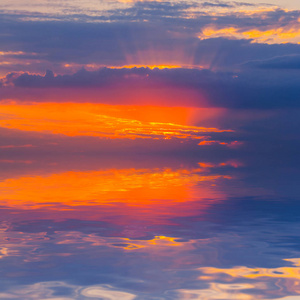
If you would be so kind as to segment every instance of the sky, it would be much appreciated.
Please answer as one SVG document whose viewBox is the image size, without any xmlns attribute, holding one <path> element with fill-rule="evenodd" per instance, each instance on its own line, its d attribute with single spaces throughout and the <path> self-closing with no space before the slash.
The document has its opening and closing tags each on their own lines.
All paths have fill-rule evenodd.
<svg viewBox="0 0 300 300">
<path fill-rule="evenodd" d="M 208 299 L 264 299 L 299 300 L 300 259 L 299 224 L 300 76 L 300 0 L 168 0 L 0 0 L 0 299 L 53 299 L 57 300 L 84 299 Z"/>
<path fill-rule="evenodd" d="M 226 148 L 242 147 L 253 136 L 248 133 L 260 126 L 264 127 L 266 138 L 261 143 L 276 136 L 284 138 L 295 143 L 299 107 L 300 33 L 300 5 L 295 1 L 165 1 L 24 1 L 0 1 L 0 84 L 2 151 L 13 148 L 34 152 L 36 148 L 56 150 L 60 145 L 81 144 L 83 139 L 89 139 L 86 148 L 112 150 L 120 147 L 138 149 L 147 143 L 152 144 L 153 151 L 167 149 L 177 151 L 220 146 Z"/>
</svg>

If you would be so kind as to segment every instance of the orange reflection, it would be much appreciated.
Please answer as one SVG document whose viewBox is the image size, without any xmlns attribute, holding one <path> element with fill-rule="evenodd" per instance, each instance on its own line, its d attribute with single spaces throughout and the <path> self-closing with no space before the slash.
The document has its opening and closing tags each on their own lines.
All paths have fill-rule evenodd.
<svg viewBox="0 0 300 300">
<path fill-rule="evenodd" d="M 211 175 L 203 168 L 197 169 L 112 169 L 96 171 L 78 172 L 72 171 L 44 176 L 30 176 L 7 179 L 0 183 L 0 205 L 10 209 L 29 210 L 28 217 L 38 219 L 42 218 L 61 219 L 68 218 L 105 220 L 118 224 L 130 224 L 129 220 L 160 223 L 173 223 L 168 220 L 178 216 L 190 216 L 205 210 L 213 203 L 226 198 L 223 192 L 217 187 L 225 180 L 232 179 L 228 175 Z M 142 228 L 132 228 L 125 236 L 135 236 Z"/>
<path fill-rule="evenodd" d="M 199 174 L 201 169 L 186 170 L 182 169 L 177 170 L 165 169 L 110 169 L 101 171 L 79 172 L 72 171 L 58 174 L 52 174 L 48 176 L 32 176 L 9 179 L 0 182 L 1 195 L 0 196 L 0 204 L 12 207 L 32 207 L 36 208 L 48 203 L 58 203 L 72 206 L 89 205 L 108 204 L 112 202 L 123 202 L 130 206 L 157 205 L 157 202 L 164 201 L 169 201 L 173 203 L 191 200 L 193 187 L 202 182 L 214 182 L 219 179 L 230 179 L 230 176 L 218 175 L 207 175 Z M 201 198 L 211 198 L 214 193 L 208 188 L 201 187 Z"/>
<path fill-rule="evenodd" d="M 250 284 L 246 283 L 232 284 L 210 283 L 209 288 L 205 289 L 179 289 L 174 291 L 177 298 L 175 299 L 189 300 L 187 299 L 200 300 L 223 300 L 228 299 L 243 300 L 252 300 L 265 299 L 258 295 L 250 295 L 242 290 L 257 289 L 263 288 L 259 285 Z"/>
<path fill-rule="evenodd" d="M 189 120 L 196 114 L 193 108 L 178 107 L 171 107 L 111 105 L 80 103 L 47 103 L 26 105 L 16 104 L 1 104 L 1 115 L 0 126 L 6 128 L 18 129 L 27 131 L 48 132 L 56 134 L 63 134 L 69 136 L 90 136 L 106 138 L 122 138 L 133 139 L 137 138 L 168 139 L 172 138 L 189 139 L 206 139 L 210 137 L 203 137 L 203 133 L 218 132 L 227 132 L 233 130 L 224 130 L 212 127 L 211 128 L 194 126 L 188 124 Z M 201 113 L 202 109 L 198 109 L 198 113 Z"/>
<path fill-rule="evenodd" d="M 300 258 L 296 258 L 292 259 L 284 259 L 284 260 L 292 263 L 292 266 L 288 266 L 275 268 L 249 268 L 245 266 L 240 266 L 229 269 L 223 269 L 211 267 L 204 267 L 198 269 L 204 274 L 198 278 L 202 280 L 214 281 L 218 281 L 223 280 L 227 282 L 232 282 L 236 280 L 244 279 L 251 280 L 248 284 L 253 284 L 253 288 L 260 286 L 261 290 L 263 288 L 267 289 L 267 282 L 273 281 L 281 289 L 277 296 L 279 297 L 287 291 L 294 294 L 300 294 Z M 216 292 L 223 292 L 236 284 L 231 283 L 227 283 L 221 284 L 213 283 L 209 285 L 211 289 Z M 245 295 L 246 299 L 258 299 L 249 295 Z M 217 290 L 216 287 L 218 285 L 223 285 L 223 290 Z"/>
<path fill-rule="evenodd" d="M 205 274 L 225 274 L 235 278 L 237 277 L 252 278 L 264 277 L 281 278 L 289 278 L 300 279 L 300 259 L 298 258 L 296 259 L 285 259 L 285 261 L 293 262 L 293 266 L 289 267 L 269 268 L 250 268 L 242 266 L 240 267 L 235 267 L 231 269 L 220 269 L 211 267 L 205 268 L 199 268 Z"/>
<path fill-rule="evenodd" d="M 183 242 L 180 242 L 178 238 L 163 236 L 155 236 L 154 238 L 145 240 L 133 240 L 129 238 L 121 237 L 100 237 L 95 234 L 83 234 L 79 232 L 62 232 L 60 235 L 60 239 L 56 244 L 66 244 L 91 243 L 92 246 L 104 246 L 108 247 L 119 248 L 130 251 L 134 251 L 140 249 L 146 250 L 153 249 L 157 251 L 170 251 L 170 247 L 180 248 L 183 250 L 193 249 L 194 247 L 195 240 L 191 240 Z"/>
</svg>

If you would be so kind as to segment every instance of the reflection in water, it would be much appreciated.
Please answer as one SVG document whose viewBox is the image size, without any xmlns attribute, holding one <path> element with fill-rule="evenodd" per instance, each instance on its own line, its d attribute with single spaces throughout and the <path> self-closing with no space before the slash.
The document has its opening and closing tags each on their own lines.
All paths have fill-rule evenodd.
<svg viewBox="0 0 300 300">
<path fill-rule="evenodd" d="M 246 182 L 246 165 L 234 159 L 222 162 L 200 162 L 191 167 L 99 168 L 95 163 L 95 170 L 82 170 L 78 167 L 49 173 L 34 171 L 28 175 L 5 178 L 0 182 L 1 239 L 0 254 L 0 299 L 168 299 L 283 299 L 300 299 L 300 268 L 299 233 L 296 229 L 300 219 L 291 216 L 298 208 L 297 203 L 266 198 L 269 192 L 254 188 L 253 181 Z"/>
<path fill-rule="evenodd" d="M 41 282 L 35 284 L 24 287 L 21 287 L 7 293 L 0 293 L 0 298 L 3 299 L 42 299 L 63 300 L 67 300 L 78 299 L 82 299 L 82 297 L 101 299 L 114 300 L 120 299 L 129 300 L 136 299 L 136 295 L 124 291 L 120 291 L 113 287 L 109 285 L 101 285 L 93 286 L 85 288 L 84 287 L 76 286 L 62 282 Z M 56 297 L 57 294 L 61 293 L 61 291 L 67 292 L 70 297 Z"/>
<path fill-rule="evenodd" d="M 254 278 L 261 277 L 287 278 L 293 278 L 295 279 L 300 278 L 300 269 L 298 268 L 300 265 L 300 259 L 286 259 L 284 260 L 292 262 L 295 267 L 270 268 L 254 268 L 240 267 L 236 267 L 229 269 L 205 268 L 199 269 L 205 274 L 209 274 L 216 275 L 225 274 L 234 277 Z M 212 276 L 212 278 L 215 277 L 217 278 L 219 276 Z M 209 279 L 209 276 L 204 277 Z"/>
<path fill-rule="evenodd" d="M 198 279 L 209 282 L 210 290 L 220 297 L 220 293 L 226 295 L 222 298 L 229 298 L 230 294 L 228 293 L 235 294 L 236 299 L 260 299 L 253 296 L 252 297 L 246 293 L 248 289 L 268 290 L 267 294 L 271 295 L 274 294 L 274 289 L 276 289 L 276 293 L 280 295 L 289 294 L 300 294 L 300 261 L 299 257 L 294 259 L 283 259 L 292 263 L 292 266 L 288 266 L 275 268 L 251 268 L 243 266 L 244 267 L 235 267 L 227 269 L 221 269 L 210 267 L 199 268 L 199 271 L 203 273 Z M 251 279 L 246 283 L 239 280 Z M 219 298 L 207 298 L 210 299 L 221 299 Z M 199 294 L 203 292 L 202 290 Z"/>
<path fill-rule="evenodd" d="M 171 219 L 177 216 L 187 216 L 194 215 L 195 210 L 203 211 L 214 202 L 222 200 L 226 196 L 217 188 L 222 182 L 230 180 L 231 176 L 227 175 L 209 174 L 209 168 L 202 165 L 201 168 L 187 169 L 112 169 L 93 171 L 72 171 L 42 176 L 30 176 L 6 179 L 0 183 L 0 188 L 2 192 L 0 196 L 0 204 L 8 208 L 30 209 L 47 211 L 47 217 L 56 220 L 66 217 L 84 220 L 102 220 L 110 223 L 127 225 L 139 221 L 145 224 L 172 223 Z M 139 223 L 139 228 L 131 228 L 131 237 L 142 230 Z"/>
<path fill-rule="evenodd" d="M 200 198 L 207 198 L 212 196 L 209 186 L 219 179 L 230 179 L 230 176 L 201 174 L 206 170 L 200 168 L 189 170 L 181 169 L 177 170 L 165 169 L 116 169 L 87 172 L 74 172 L 74 171 L 46 176 L 31 176 L 5 180 L 0 183 L 0 187 L 2 191 L 0 198 L 1 203 L 10 206 L 23 205 L 36 207 L 44 203 L 54 203 L 67 204 L 72 206 L 83 205 L 89 205 L 104 204 L 118 198 L 118 202 L 125 202 L 130 205 L 156 204 L 155 200 L 168 200 L 173 203 L 176 202 L 185 202 L 191 198 L 191 188 L 202 182 L 210 182 L 207 188 L 207 184 L 201 189 Z"/>
</svg>

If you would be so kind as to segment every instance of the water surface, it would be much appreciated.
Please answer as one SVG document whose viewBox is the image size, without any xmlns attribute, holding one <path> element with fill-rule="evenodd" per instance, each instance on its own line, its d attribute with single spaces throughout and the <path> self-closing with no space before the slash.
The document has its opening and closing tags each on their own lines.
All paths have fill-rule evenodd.
<svg viewBox="0 0 300 300">
<path fill-rule="evenodd" d="M 81 157 L 59 159 L 55 162 L 36 161 L 32 163 L 16 162 L 8 169 L 9 162 L 2 162 L 0 189 L 1 219 L 1 271 L 0 299 L 254 299 L 300 299 L 300 260 L 299 227 L 300 222 L 297 173 L 294 163 L 286 162 L 274 166 L 270 160 L 240 159 L 210 160 L 157 157 L 109 158 Z"/>
</svg>

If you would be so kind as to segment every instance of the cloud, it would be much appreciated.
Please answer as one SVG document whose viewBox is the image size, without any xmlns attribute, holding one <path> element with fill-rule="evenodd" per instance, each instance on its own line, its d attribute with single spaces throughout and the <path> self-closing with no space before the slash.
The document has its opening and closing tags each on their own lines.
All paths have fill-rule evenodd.
<svg viewBox="0 0 300 300">
<path fill-rule="evenodd" d="M 223 1 L 203 1 L 197 4 L 193 3 L 144 1 L 133 2 L 120 6 L 113 6 L 109 4 L 105 10 L 82 11 L 68 10 L 68 14 L 46 12 L 2 11 L 0 15 L 0 26 L 3 32 L 0 38 L 0 52 L 5 59 L 5 64 L 0 65 L 0 75 L 4 76 L 0 81 L 1 99 L 20 99 L 22 93 L 26 101 L 30 98 L 44 100 L 47 94 L 37 89 L 51 88 L 49 97 L 64 98 L 59 94 L 54 95 L 54 89 L 65 90 L 75 88 L 79 95 L 69 92 L 77 100 L 85 93 L 79 90 L 84 88 L 90 101 L 97 101 L 88 89 L 94 88 L 103 102 L 109 102 L 104 94 L 109 88 L 132 89 L 160 89 L 166 87 L 170 90 L 191 89 L 197 94 L 195 102 L 189 94 L 186 101 L 190 104 L 241 108 L 250 107 L 255 108 L 298 107 L 299 81 L 293 74 L 282 73 L 278 69 L 297 69 L 300 45 L 295 43 L 299 29 L 299 11 L 278 9 L 271 6 Z M 274 34 L 276 38 L 284 35 L 292 43 L 282 44 L 267 44 Z M 128 65 L 133 66 L 179 66 L 173 69 L 121 68 Z M 279 71 L 268 75 L 264 74 L 262 70 L 271 68 Z M 175 97 L 174 103 L 185 102 Z M 40 75 L 47 69 L 52 70 L 44 75 Z M 206 104 L 202 99 L 207 98 Z M 115 69 L 109 67 L 121 67 Z"/>
<path fill-rule="evenodd" d="M 148 65 L 171 65 L 225 69 L 235 69 L 240 64 L 252 60 L 270 59 L 272 57 L 299 53 L 300 45 L 296 44 L 299 38 L 299 11 L 287 11 L 270 7 L 266 9 L 246 4 L 241 5 L 233 2 L 223 2 L 208 1 L 197 4 L 177 2 L 139 2 L 103 11 L 99 10 L 89 14 L 84 11 L 80 14 L 76 13 L 60 14 L 43 13 L 2 11 L 0 15 L 0 26 L 3 33 L 0 37 L 0 53 L 6 54 L 1 56 L 4 60 L 0 64 L 0 75 L 13 71 L 25 71 L 39 73 L 43 70 L 50 69 L 62 74 L 76 70 L 83 66 L 87 68 L 97 68 L 101 66 Z M 281 44 L 283 42 L 289 42 L 294 44 Z M 272 42 L 280 44 L 266 45 Z"/>
<path fill-rule="evenodd" d="M 233 5 L 232 4 L 228 4 L 223 2 L 218 1 L 216 2 L 205 2 L 201 3 L 201 6 L 206 7 L 225 7 L 230 8 L 228 7 L 233 7 Z"/>
<path fill-rule="evenodd" d="M 174 68 L 176 69 L 124 68 L 116 69 L 102 68 L 96 71 L 88 71 L 83 69 L 71 75 L 55 75 L 49 70 L 44 76 L 25 73 L 20 75 L 16 74 L 8 74 L 3 81 L 3 85 L 14 87 L 3 87 L 2 99 L 10 99 L 23 96 L 22 88 L 26 88 L 28 96 L 32 92 L 47 88 L 47 94 L 51 93 L 51 88 L 59 99 L 57 88 L 64 90 L 73 89 L 73 94 L 78 96 L 72 101 L 86 102 L 87 88 L 92 89 L 92 93 L 97 94 L 98 100 L 89 100 L 99 102 L 116 101 L 120 103 L 130 101 L 126 98 L 126 94 L 135 92 L 136 96 L 138 90 L 141 95 L 147 96 L 147 90 L 158 91 L 166 89 L 169 93 L 170 99 L 166 98 L 167 102 L 172 100 L 171 96 L 174 91 L 181 91 L 182 95 L 175 100 L 177 104 L 185 105 L 189 103 L 195 106 L 215 106 L 231 108 L 259 108 L 267 109 L 283 107 L 299 107 L 300 86 L 299 77 L 289 73 L 275 72 L 271 74 L 250 69 L 243 72 L 216 72 L 208 70 Z M 184 97 L 184 93 L 190 93 L 194 91 L 194 96 L 188 102 Z M 145 97 L 152 105 L 158 99 Z M 110 94 L 115 90 L 121 95 L 119 96 Z M 143 99 L 139 98 L 139 103 L 143 105 Z M 107 99 L 107 93 L 112 95 Z M 132 102 L 136 101 L 131 97 Z"/>
<path fill-rule="evenodd" d="M 249 67 L 254 67 L 264 69 L 275 69 L 296 70 L 300 70 L 300 55 L 283 55 L 285 56 L 280 56 L 274 57 L 270 59 L 262 60 L 251 61 L 244 64 L 244 66 Z"/>
<path fill-rule="evenodd" d="M 209 25 L 201 30 L 203 31 L 199 36 L 200 39 L 216 38 L 221 37 L 237 39 L 249 39 L 253 42 L 260 43 L 265 43 L 269 44 L 289 42 L 300 43 L 300 25 L 297 19 L 292 25 L 292 22 L 285 25 L 279 24 L 277 26 L 271 25 L 258 27 L 255 25 L 252 27 L 236 27 L 238 26 L 224 27 L 225 26 L 220 27 L 213 25 Z"/>
</svg>

